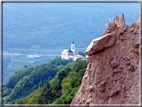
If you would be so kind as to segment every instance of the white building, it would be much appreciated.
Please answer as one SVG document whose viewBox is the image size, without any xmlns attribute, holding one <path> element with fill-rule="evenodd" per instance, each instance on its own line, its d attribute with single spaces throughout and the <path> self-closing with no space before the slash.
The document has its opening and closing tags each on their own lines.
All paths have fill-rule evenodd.
<svg viewBox="0 0 142 107">
<path fill-rule="evenodd" d="M 72 59 L 75 60 L 78 58 L 81 58 L 83 60 L 87 60 L 87 58 L 81 55 L 73 55 Z"/>
<path fill-rule="evenodd" d="M 74 42 L 72 42 L 71 47 L 71 49 L 64 49 L 64 50 L 61 54 L 61 59 L 68 59 L 73 58 L 71 59 L 76 60 L 77 58 L 81 58 L 83 60 L 87 60 L 87 57 L 85 57 L 81 55 L 75 55 L 75 46 Z"/>
<path fill-rule="evenodd" d="M 65 49 L 61 54 L 61 59 L 68 59 L 72 57 L 73 56 L 73 52 L 69 49 L 70 50 Z"/>
</svg>

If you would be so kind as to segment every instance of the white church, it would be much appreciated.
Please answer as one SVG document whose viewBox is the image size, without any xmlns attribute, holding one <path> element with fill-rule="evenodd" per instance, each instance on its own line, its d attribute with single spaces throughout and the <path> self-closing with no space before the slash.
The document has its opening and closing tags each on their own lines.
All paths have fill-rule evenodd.
<svg viewBox="0 0 142 107">
<path fill-rule="evenodd" d="M 85 57 L 81 55 L 75 55 L 75 46 L 74 42 L 72 42 L 71 47 L 71 49 L 64 49 L 64 50 L 61 54 L 61 59 L 70 59 L 70 58 L 74 60 L 78 59 L 76 58 L 81 58 L 83 60 L 87 60 L 87 57 Z"/>
</svg>

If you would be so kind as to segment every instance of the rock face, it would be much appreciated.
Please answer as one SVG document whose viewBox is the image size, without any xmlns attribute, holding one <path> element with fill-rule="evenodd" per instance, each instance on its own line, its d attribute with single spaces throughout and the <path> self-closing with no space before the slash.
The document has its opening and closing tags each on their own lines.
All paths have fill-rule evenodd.
<svg viewBox="0 0 142 107">
<path fill-rule="evenodd" d="M 80 105 L 81 104 L 85 105 L 100 104 L 139 104 L 140 102 L 140 80 L 139 59 L 139 49 L 140 45 L 139 38 L 139 27 L 140 21 L 136 22 L 138 23 L 133 23 L 131 26 L 125 25 L 124 15 L 122 13 L 122 15 L 119 19 L 118 17 L 114 18 L 113 22 L 109 24 L 106 30 L 101 36 L 100 38 L 96 39 L 94 39 L 88 47 L 86 51 L 86 53 L 89 57 L 88 58 L 88 65 L 85 73 L 80 87 L 74 98 L 71 103 L 71 106 L 76 104 Z"/>
<path fill-rule="evenodd" d="M 88 55 L 91 55 L 97 52 L 110 47 L 114 45 L 115 45 L 117 38 L 118 37 L 114 34 L 109 33 L 109 34 L 104 35 L 104 36 L 93 40 L 91 43 L 88 47 L 86 51 L 87 56 Z"/>
</svg>

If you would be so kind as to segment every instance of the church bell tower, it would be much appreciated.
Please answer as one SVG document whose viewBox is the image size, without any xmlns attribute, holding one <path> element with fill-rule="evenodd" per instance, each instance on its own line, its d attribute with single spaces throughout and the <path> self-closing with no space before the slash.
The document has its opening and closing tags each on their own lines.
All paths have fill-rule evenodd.
<svg viewBox="0 0 142 107">
<path fill-rule="evenodd" d="M 73 52 L 73 56 L 75 53 L 75 47 L 74 40 L 71 45 L 71 49 Z"/>
</svg>

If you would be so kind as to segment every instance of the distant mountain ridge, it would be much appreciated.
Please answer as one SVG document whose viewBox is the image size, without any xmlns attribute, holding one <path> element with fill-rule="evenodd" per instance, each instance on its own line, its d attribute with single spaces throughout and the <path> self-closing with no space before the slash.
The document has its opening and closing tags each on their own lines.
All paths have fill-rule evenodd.
<svg viewBox="0 0 142 107">
<path fill-rule="evenodd" d="M 49 49 L 61 48 L 63 49 L 70 46 L 71 45 L 67 43 L 70 43 L 75 40 L 76 45 L 78 48 L 87 47 L 92 39 L 92 38 L 96 38 L 103 33 L 106 27 L 105 24 L 110 22 L 109 21 L 109 17 L 111 20 L 115 15 L 120 16 L 122 12 L 123 13 L 125 14 L 126 22 L 127 25 L 129 25 L 137 20 L 135 16 L 138 12 L 135 8 L 134 4 L 130 3 L 95 3 L 4 3 L 3 8 L 3 49 L 5 50 L 9 48 L 29 48 L 33 45 L 37 45 L 41 47 L 45 47 Z M 124 8 L 119 8 L 122 7 Z"/>
</svg>

